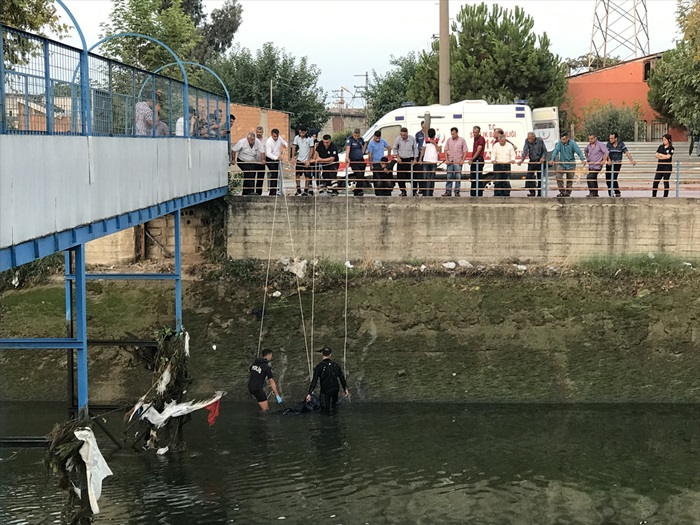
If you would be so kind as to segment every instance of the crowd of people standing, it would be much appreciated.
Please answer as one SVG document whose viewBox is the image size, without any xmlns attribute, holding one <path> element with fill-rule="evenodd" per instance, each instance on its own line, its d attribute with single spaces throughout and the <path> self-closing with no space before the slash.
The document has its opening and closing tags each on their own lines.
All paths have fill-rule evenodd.
<svg viewBox="0 0 700 525">
<path fill-rule="evenodd" d="M 521 150 L 507 138 L 502 129 L 496 128 L 488 159 L 491 170 L 487 172 L 487 143 L 479 126 L 473 126 L 471 150 L 457 127 L 452 127 L 448 138 L 441 142 L 434 128 L 426 129 L 422 121 L 420 131 L 412 136 L 404 126 L 392 144 L 388 144 L 379 130 L 366 143 L 360 135 L 360 129 L 356 129 L 345 140 L 345 161 L 348 167 L 347 183 L 354 196 L 362 196 L 373 186 L 375 196 L 390 196 L 397 185 L 400 196 L 433 197 L 437 170 L 442 155 L 446 171 L 445 190 L 441 197 L 460 197 L 463 176 L 469 180 L 471 197 L 482 197 L 488 182 L 492 183 L 494 197 L 509 197 L 512 189 L 510 182 L 512 165 L 527 163 L 525 182 L 528 197 L 543 196 L 543 178 L 549 176 L 549 169 L 554 171 L 560 198 L 571 197 L 578 158 L 582 166 L 587 168 L 586 180 L 589 198 L 599 197 L 598 178 L 604 167 L 607 190 L 610 197 L 621 197 L 619 178 L 625 155 L 633 167 L 636 162 L 617 132 L 611 132 L 605 144 L 594 134 L 588 134 L 588 144 L 583 149 L 564 131 L 550 153 L 543 140 L 530 131 Z M 290 146 L 281 136 L 278 129 L 273 129 L 267 139 L 261 126 L 231 146 L 231 164 L 237 164 L 243 173 L 243 195 L 262 195 L 267 172 L 269 195 L 277 195 L 280 190 L 280 170 L 289 149 L 295 172 L 295 194 L 301 196 L 313 195 L 315 191 L 337 196 L 346 183 L 345 177 L 339 174 L 340 152 L 327 133 L 319 142 L 314 131 L 310 136 L 307 127 L 301 127 Z M 656 197 L 659 184 L 664 181 L 664 198 L 668 196 L 674 149 L 670 134 L 665 134 L 656 153 L 658 163 L 654 179 L 652 196 Z M 372 173 L 369 181 L 366 175 L 368 169 Z"/>
</svg>

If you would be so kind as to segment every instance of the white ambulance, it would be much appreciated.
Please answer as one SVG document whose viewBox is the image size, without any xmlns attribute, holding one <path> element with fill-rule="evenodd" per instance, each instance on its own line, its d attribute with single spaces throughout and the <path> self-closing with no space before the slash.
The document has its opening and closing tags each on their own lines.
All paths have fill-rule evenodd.
<svg viewBox="0 0 700 525">
<path fill-rule="evenodd" d="M 558 109 L 554 107 L 540 108 L 532 110 L 527 104 L 499 105 L 489 105 L 485 100 L 465 100 L 449 105 L 413 106 L 403 107 L 392 111 L 382 117 L 366 131 L 363 137 L 365 141 L 371 140 L 376 130 L 380 130 L 384 139 L 392 146 L 402 127 L 406 127 L 410 135 L 415 135 L 421 128 L 421 121 L 429 122 L 429 127 L 435 129 L 441 145 L 448 138 L 452 127 L 457 127 L 459 135 L 466 140 L 471 154 L 473 143 L 473 126 L 479 126 L 486 141 L 486 164 L 490 161 L 491 148 L 496 139 L 494 130 L 499 128 L 503 130 L 507 139 L 516 146 L 519 159 L 528 132 L 533 131 L 536 135 L 544 140 L 547 149 L 550 153 L 559 139 L 559 126 Z M 526 163 L 521 167 L 513 166 L 513 171 L 526 171 Z"/>
</svg>

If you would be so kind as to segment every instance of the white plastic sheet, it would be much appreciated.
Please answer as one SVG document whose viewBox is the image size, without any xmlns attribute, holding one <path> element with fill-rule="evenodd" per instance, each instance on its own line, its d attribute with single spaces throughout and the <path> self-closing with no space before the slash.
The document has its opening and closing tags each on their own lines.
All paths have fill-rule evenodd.
<svg viewBox="0 0 700 525">
<path fill-rule="evenodd" d="M 92 513 L 99 514 L 99 507 L 97 502 L 101 495 L 102 481 L 107 477 L 113 474 L 101 453 L 96 442 L 94 434 L 90 428 L 80 428 L 74 432 L 75 437 L 84 443 L 79 452 L 86 466 L 87 474 L 87 487 Z"/>
<path fill-rule="evenodd" d="M 162 427 L 170 418 L 182 416 L 201 409 L 219 400 L 226 393 L 222 391 L 217 391 L 213 397 L 209 399 L 197 402 L 190 401 L 182 403 L 178 403 L 172 402 L 166 403 L 162 412 L 158 412 L 151 404 L 143 404 L 144 411 L 139 417 L 143 420 L 147 420 L 158 428 Z"/>
</svg>

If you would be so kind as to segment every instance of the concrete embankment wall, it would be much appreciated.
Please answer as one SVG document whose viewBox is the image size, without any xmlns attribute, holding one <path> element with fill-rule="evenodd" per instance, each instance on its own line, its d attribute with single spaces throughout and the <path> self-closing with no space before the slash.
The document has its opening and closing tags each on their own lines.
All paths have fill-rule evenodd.
<svg viewBox="0 0 700 525">
<path fill-rule="evenodd" d="M 234 197 L 229 211 L 227 248 L 229 257 L 267 259 L 272 244 L 271 258 L 296 256 L 307 258 L 313 255 L 315 238 L 317 256 L 339 261 L 346 260 L 346 234 L 348 238 L 348 258 L 353 261 L 364 260 L 405 261 L 414 259 L 432 261 L 466 260 L 492 262 L 514 259 L 542 262 L 575 261 L 585 256 L 661 252 L 687 257 L 700 256 L 700 200 L 680 198 L 668 199 L 618 199 L 602 198 L 591 200 L 508 198 L 468 199 L 366 198 L 340 197 L 315 199 L 298 197 L 283 199 Z"/>
</svg>

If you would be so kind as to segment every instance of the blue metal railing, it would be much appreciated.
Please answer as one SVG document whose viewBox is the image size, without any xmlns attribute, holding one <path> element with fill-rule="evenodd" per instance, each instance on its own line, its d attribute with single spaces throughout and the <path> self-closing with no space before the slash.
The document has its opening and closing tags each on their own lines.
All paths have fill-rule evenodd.
<svg viewBox="0 0 700 525">
<path fill-rule="evenodd" d="M 196 121 L 193 138 L 229 140 L 226 134 L 220 133 L 229 113 L 227 96 L 200 89 L 178 80 L 136 68 L 36 35 L 6 26 L 0 25 L 0 133 L 43 135 L 47 134 L 158 137 L 185 136 L 189 134 L 189 108 L 193 108 Z"/>
</svg>

